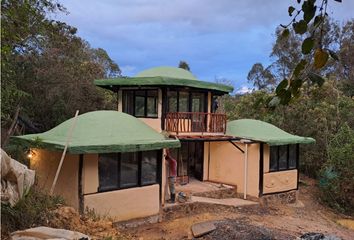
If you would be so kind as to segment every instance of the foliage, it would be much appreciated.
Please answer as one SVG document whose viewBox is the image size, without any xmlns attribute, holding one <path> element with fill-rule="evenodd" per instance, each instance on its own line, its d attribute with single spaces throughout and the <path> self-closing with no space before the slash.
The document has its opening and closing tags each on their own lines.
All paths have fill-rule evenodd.
<svg viewBox="0 0 354 240">
<path fill-rule="evenodd" d="M 292 71 L 283 74 L 285 79 L 277 86 L 276 97 L 280 99 L 279 103 L 288 104 L 291 99 L 298 97 L 301 87 L 305 81 L 307 81 L 312 84 L 322 85 L 324 81 L 319 73 L 322 68 L 325 67 L 330 57 L 337 62 L 339 59 L 335 51 L 324 45 L 324 34 L 326 25 L 328 22 L 328 17 L 327 10 L 328 0 L 321 0 L 317 5 L 315 0 L 298 0 L 297 3 L 301 5 L 297 6 L 299 7 L 289 6 L 288 13 L 292 19 L 288 25 L 280 25 L 283 29 L 280 35 L 282 40 L 285 40 L 291 35 L 295 34 L 301 40 L 297 47 L 298 49 L 295 53 L 298 57 L 292 64 L 296 65 L 291 67 Z M 341 2 L 340 0 L 336 0 L 337 2 Z"/>
<path fill-rule="evenodd" d="M 63 204 L 64 202 L 62 198 L 57 196 L 51 196 L 44 193 L 37 189 L 32 188 L 27 195 L 20 200 L 14 207 L 9 207 L 11 206 L 5 204 L 1 204 L 1 232 L 2 236 L 3 236 L 11 232 L 37 226 L 45 225 L 52 216 L 52 210 L 56 208 L 59 204 Z"/>
<path fill-rule="evenodd" d="M 189 64 L 185 61 L 180 61 L 178 67 L 184 69 L 188 71 L 190 71 L 190 69 Z"/>
<path fill-rule="evenodd" d="M 252 66 L 252 67 L 247 76 L 248 82 L 251 82 L 255 88 L 260 90 L 264 89 L 273 90 L 276 82 L 276 80 L 269 68 L 264 68 L 262 64 L 261 63 L 257 63 Z"/>
<path fill-rule="evenodd" d="M 42 132 L 73 116 L 77 109 L 82 113 L 98 109 L 111 109 L 115 108 L 116 97 L 112 94 L 94 86 L 92 81 L 97 78 L 120 76 L 120 70 L 118 66 L 108 55 L 106 51 L 100 48 L 94 49 L 85 41 L 76 35 L 76 28 L 70 26 L 65 23 L 51 19 L 52 13 L 65 12 L 65 8 L 53 0 L 40 0 L 20 1 L 8 0 L 2 2 L 2 30 L 1 34 L 2 44 L 1 48 L 2 58 L 2 84 L 1 88 L 2 92 L 1 100 L 2 104 L 1 116 L 2 126 L 8 127 L 17 105 L 21 107 L 21 114 L 25 114 L 34 122 L 39 124 Z"/>
<path fill-rule="evenodd" d="M 331 140 L 328 147 L 329 159 L 322 168 L 321 173 L 320 187 L 322 190 L 321 198 L 331 206 L 343 212 L 354 214 L 354 131 L 346 124 L 344 124 Z"/>
<path fill-rule="evenodd" d="M 269 103 L 274 95 L 265 91 L 254 91 L 253 93 L 234 97 L 231 96 L 223 97 L 220 102 L 223 109 L 227 114 L 228 119 L 252 118 L 269 122 L 289 132 L 297 135 L 314 137 L 316 140 L 316 145 L 302 146 L 300 166 L 302 171 L 306 174 L 314 177 L 317 176 L 319 170 L 326 161 L 328 156 L 327 152 L 329 141 L 337 132 L 340 126 L 346 123 L 354 129 L 354 100 L 349 97 L 344 95 L 337 87 L 335 81 L 327 81 L 321 89 L 314 87 L 310 87 L 306 86 L 306 95 L 304 94 L 287 105 L 274 107 L 269 107 Z"/>
</svg>

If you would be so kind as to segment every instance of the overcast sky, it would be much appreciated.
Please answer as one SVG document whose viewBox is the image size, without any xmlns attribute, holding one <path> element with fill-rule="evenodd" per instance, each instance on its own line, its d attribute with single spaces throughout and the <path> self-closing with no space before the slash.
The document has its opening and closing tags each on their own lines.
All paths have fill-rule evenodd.
<svg viewBox="0 0 354 240">
<path fill-rule="evenodd" d="M 289 19 L 287 9 L 290 4 L 297 6 L 296 0 L 171 0 L 59 0 L 67 9 L 70 14 L 57 16 L 62 20 L 78 28 L 78 35 L 85 39 L 95 48 L 100 47 L 106 50 L 113 60 L 118 63 L 124 75 L 131 76 L 147 68 L 158 66 L 177 66 L 180 60 L 184 60 L 188 62 L 194 75 L 202 80 L 213 81 L 217 78 L 225 78 L 232 81 L 237 90 L 245 89 L 247 85 L 247 74 L 254 63 L 260 62 L 267 66 L 272 60 L 269 56 L 275 37 L 274 36 L 275 28 L 281 23 L 288 23 Z M 343 3 L 338 3 L 333 0 L 329 0 L 329 15 L 341 22 L 354 17 L 354 0 L 343 0 Z"/>
</svg>

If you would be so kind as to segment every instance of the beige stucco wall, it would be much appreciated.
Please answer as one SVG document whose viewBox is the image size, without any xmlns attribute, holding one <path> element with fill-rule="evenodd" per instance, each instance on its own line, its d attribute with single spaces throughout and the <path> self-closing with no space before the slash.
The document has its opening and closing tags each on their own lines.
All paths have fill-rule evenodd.
<svg viewBox="0 0 354 240">
<path fill-rule="evenodd" d="M 204 167 L 205 171 L 204 176 L 207 180 L 225 183 L 226 184 L 237 185 L 237 191 L 240 193 L 244 193 L 244 154 L 229 142 L 225 141 L 226 142 L 210 142 L 210 160 L 209 155 L 206 151 L 209 151 L 209 143 L 205 143 Z M 247 189 L 247 195 L 254 197 L 259 197 L 259 144 L 248 144 L 248 154 Z M 241 149 L 245 150 L 245 144 L 240 143 L 236 143 Z M 210 166 L 208 167 L 208 162 L 210 162 Z M 208 170 L 209 168 L 209 176 L 208 174 Z"/>
<path fill-rule="evenodd" d="M 276 172 L 264 173 L 263 186 L 263 194 L 280 192 L 291 190 L 293 190 L 297 188 L 297 171 L 299 170 L 293 170 L 284 171 Z"/>
<path fill-rule="evenodd" d="M 84 156 L 83 167 L 82 176 L 82 180 L 83 194 L 96 193 L 98 189 L 99 184 L 98 169 L 98 154 L 87 154 L 85 155 Z"/>
<path fill-rule="evenodd" d="M 270 148 L 268 144 L 264 144 L 263 146 L 264 156 L 263 154 L 264 158 L 263 156 L 264 162 L 263 171 L 264 173 L 268 173 L 269 172 L 270 160 Z"/>
<path fill-rule="evenodd" d="M 66 203 L 78 209 L 79 200 L 78 195 L 78 177 L 79 159 L 79 155 L 66 154 L 57 182 L 54 193 L 61 196 L 65 199 Z M 62 153 L 62 152 L 44 150 L 42 149 L 32 149 L 33 153 L 33 157 L 30 161 L 30 168 L 36 171 L 38 186 L 49 192 L 50 189 L 53 182 Z"/>
<path fill-rule="evenodd" d="M 96 213 L 105 216 L 109 216 L 113 217 L 117 221 L 121 221 L 150 216 L 155 215 L 159 213 L 159 184 L 143 187 L 132 188 L 121 190 L 99 193 L 87 195 L 84 196 L 84 204 L 85 208 L 94 209 Z"/>
</svg>

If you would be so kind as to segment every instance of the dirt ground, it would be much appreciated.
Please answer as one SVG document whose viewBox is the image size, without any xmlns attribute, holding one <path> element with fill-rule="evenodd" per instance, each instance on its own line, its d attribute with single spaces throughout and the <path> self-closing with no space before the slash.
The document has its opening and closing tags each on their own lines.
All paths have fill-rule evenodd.
<svg viewBox="0 0 354 240">
<path fill-rule="evenodd" d="M 317 189 L 313 180 L 301 176 L 302 183 L 299 188 L 299 201 L 295 204 L 287 204 L 273 203 L 266 206 L 256 205 L 257 206 L 231 207 L 227 207 L 218 205 L 202 204 L 187 207 L 165 213 L 163 222 L 120 230 L 121 234 L 130 236 L 134 239 L 144 240 L 151 239 L 194 239 L 190 229 L 193 224 L 206 221 L 214 221 L 216 227 L 215 231 L 206 235 L 199 239 L 289 239 L 295 239 L 305 233 L 312 232 L 317 232 L 329 235 L 333 235 L 346 240 L 354 239 L 354 231 L 337 223 L 338 220 L 348 218 L 347 216 L 341 215 L 334 212 L 319 203 L 316 196 Z"/>
</svg>

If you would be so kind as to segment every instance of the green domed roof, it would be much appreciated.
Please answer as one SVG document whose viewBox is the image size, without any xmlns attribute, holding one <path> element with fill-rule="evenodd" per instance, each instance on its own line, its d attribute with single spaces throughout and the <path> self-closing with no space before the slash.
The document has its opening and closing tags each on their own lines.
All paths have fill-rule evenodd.
<svg viewBox="0 0 354 240">
<path fill-rule="evenodd" d="M 177 78 L 181 79 L 198 80 L 191 72 L 181 68 L 165 66 L 160 66 L 162 67 L 156 67 L 152 68 L 142 71 L 135 75 L 135 77 L 160 77 Z"/>
<path fill-rule="evenodd" d="M 307 144 L 309 143 L 313 143 L 316 141 L 312 138 L 308 137 L 303 137 L 295 135 L 290 134 L 279 128 L 269 123 L 258 120 L 250 119 L 241 119 L 237 120 L 231 121 L 227 123 L 227 127 L 226 134 L 231 136 L 243 138 L 267 143 L 270 145 L 281 145 L 301 143 Z"/>
<path fill-rule="evenodd" d="M 116 111 L 95 111 L 82 114 L 78 116 L 76 124 L 72 134 L 72 138 L 68 146 L 68 152 L 73 153 L 93 153 L 116 152 L 127 152 L 151 150 L 174 147 L 179 147 L 179 140 L 167 139 L 162 135 L 138 119 L 130 115 Z M 75 118 L 71 118 L 62 123 L 50 130 L 46 132 L 38 134 L 32 134 L 15 137 L 13 138 L 17 140 L 30 142 L 39 142 L 44 148 L 48 148 L 56 150 L 60 150 L 64 149 L 69 129 L 70 129 Z"/>
<path fill-rule="evenodd" d="M 117 87 L 182 87 L 189 87 L 199 89 L 207 90 L 211 90 L 221 95 L 225 93 L 229 93 L 233 91 L 233 87 L 222 84 L 211 82 L 206 81 L 202 81 L 198 79 L 190 72 L 186 70 L 180 68 L 163 66 L 164 67 L 156 67 L 145 70 L 139 73 L 133 77 L 121 77 L 102 79 L 98 79 L 94 80 L 94 85 L 116 91 Z"/>
</svg>

